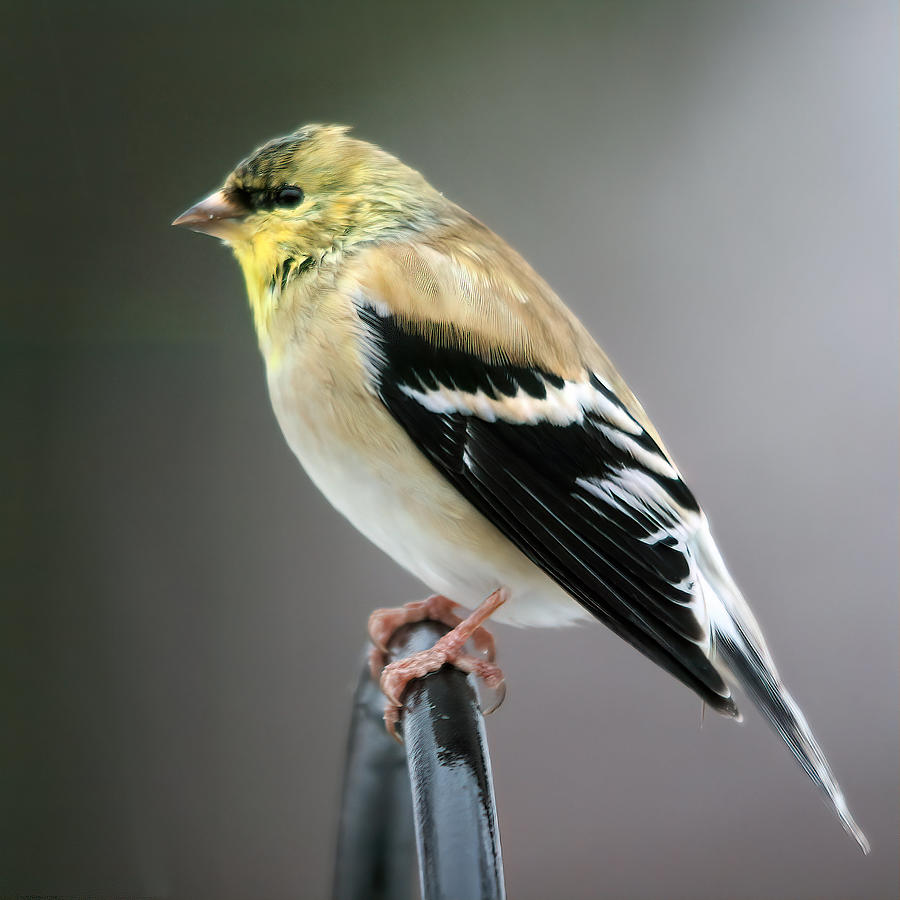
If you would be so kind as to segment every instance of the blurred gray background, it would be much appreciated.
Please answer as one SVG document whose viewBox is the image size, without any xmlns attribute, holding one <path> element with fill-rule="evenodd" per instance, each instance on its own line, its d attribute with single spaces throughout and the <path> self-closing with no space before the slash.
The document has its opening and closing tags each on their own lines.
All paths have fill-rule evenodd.
<svg viewBox="0 0 900 900">
<path fill-rule="evenodd" d="M 765 627 L 782 672 L 806 711 L 874 848 L 864 859 L 775 736 L 749 707 L 743 727 L 701 712 L 695 697 L 598 625 L 560 632 L 497 629 L 510 697 L 489 723 L 510 898 L 850 899 L 898 896 L 897 309 L 897 11 L 894 2 L 649 2 L 444 4 L 254 3 L 57 4 L 4 4 L 0 89 L 3 99 L 2 483 L 2 690 L 0 894 L 129 895 L 181 898 L 318 898 L 328 896 L 349 700 L 369 609 L 422 596 L 426 590 L 368 544 L 319 497 L 291 456 L 273 421 L 238 268 L 218 243 L 167 226 L 259 143 L 307 121 L 339 121 L 397 153 L 517 246 L 592 328 L 639 394 L 711 517 L 725 555 Z"/>
</svg>

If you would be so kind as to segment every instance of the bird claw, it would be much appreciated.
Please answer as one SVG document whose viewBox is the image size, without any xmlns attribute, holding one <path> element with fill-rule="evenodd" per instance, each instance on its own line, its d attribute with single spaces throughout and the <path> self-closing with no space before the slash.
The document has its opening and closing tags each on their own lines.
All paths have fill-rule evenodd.
<svg viewBox="0 0 900 900">
<path fill-rule="evenodd" d="M 400 740 L 396 730 L 400 717 L 400 712 L 404 707 L 403 699 L 411 682 L 438 671 L 446 664 L 450 664 L 467 674 L 475 675 L 479 705 L 484 715 L 492 713 L 502 704 L 506 694 L 506 685 L 502 671 L 496 664 L 466 653 L 455 653 L 451 650 L 439 647 L 440 641 L 433 647 L 387 665 L 382 672 L 380 682 L 381 689 L 387 699 L 384 715 L 386 727 L 393 737 Z"/>
<path fill-rule="evenodd" d="M 459 606 L 444 595 L 433 595 L 423 600 L 410 602 L 401 607 L 376 609 L 370 615 L 367 627 L 369 637 L 374 646 L 386 656 L 388 652 L 388 645 L 395 632 L 404 625 L 429 620 L 440 622 L 453 630 L 464 620 L 453 611 Z M 495 639 L 490 631 L 479 625 L 472 632 L 470 636 L 475 648 L 489 661 L 494 661 L 496 654 Z M 377 680 L 377 673 L 372 676 Z"/>
<path fill-rule="evenodd" d="M 403 740 L 397 730 L 400 719 L 400 711 L 401 707 L 394 706 L 389 704 L 385 707 L 384 716 L 383 716 L 386 729 L 389 735 L 394 738 L 397 742 L 402 744 Z"/>
<path fill-rule="evenodd" d="M 405 694 L 410 682 L 439 670 L 448 663 L 477 678 L 479 705 L 485 715 L 498 708 L 504 700 L 506 691 L 503 673 L 495 663 L 495 644 L 493 635 L 479 624 L 507 600 L 507 589 L 498 589 L 465 621 L 452 611 L 456 605 L 446 597 L 435 595 L 424 600 L 406 604 L 403 608 L 375 610 L 369 618 L 369 633 L 374 645 L 368 659 L 373 679 L 379 679 L 381 689 L 388 701 L 384 715 L 386 728 L 393 737 L 400 740 L 397 730 Z M 426 619 L 439 621 L 451 628 L 433 647 L 387 665 L 387 646 L 393 633 L 401 626 Z M 480 657 L 464 652 L 464 647 L 469 638 L 484 655 Z M 485 703 L 483 687 L 493 692 Z"/>
<path fill-rule="evenodd" d="M 461 620 L 450 611 L 453 605 L 447 598 L 440 595 L 434 595 L 426 599 L 409 603 L 401 607 L 376 609 L 370 615 L 367 628 L 370 639 L 377 649 L 387 653 L 389 640 L 397 630 L 404 625 L 430 618 L 443 622 L 453 629 Z"/>
</svg>

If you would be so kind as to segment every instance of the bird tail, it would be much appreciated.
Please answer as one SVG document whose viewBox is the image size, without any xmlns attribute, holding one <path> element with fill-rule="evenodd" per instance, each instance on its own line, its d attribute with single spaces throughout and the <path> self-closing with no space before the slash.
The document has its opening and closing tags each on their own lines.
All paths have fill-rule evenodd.
<svg viewBox="0 0 900 900">
<path fill-rule="evenodd" d="M 698 563 L 713 634 L 713 652 L 725 665 L 788 746 L 800 764 L 832 805 L 846 832 L 854 838 L 864 853 L 869 853 L 869 842 L 850 812 L 843 794 L 801 710 L 781 681 L 758 624 L 742 595 L 732 580 L 705 523 L 692 541 L 692 550 Z"/>
</svg>

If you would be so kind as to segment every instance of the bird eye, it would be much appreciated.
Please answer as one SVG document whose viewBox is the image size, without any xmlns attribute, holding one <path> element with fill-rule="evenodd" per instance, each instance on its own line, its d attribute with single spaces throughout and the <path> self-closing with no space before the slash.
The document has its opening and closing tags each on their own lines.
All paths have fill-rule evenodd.
<svg viewBox="0 0 900 900">
<path fill-rule="evenodd" d="M 275 205 L 286 208 L 297 206 L 304 200 L 304 192 L 300 187 L 289 185 L 278 189 L 274 197 Z"/>
</svg>

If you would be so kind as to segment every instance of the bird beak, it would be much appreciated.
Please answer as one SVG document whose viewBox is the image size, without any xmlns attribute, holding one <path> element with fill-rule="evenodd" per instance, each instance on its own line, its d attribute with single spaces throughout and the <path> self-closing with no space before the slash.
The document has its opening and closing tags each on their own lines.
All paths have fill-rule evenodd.
<svg viewBox="0 0 900 900">
<path fill-rule="evenodd" d="M 243 220 L 250 209 L 233 195 L 220 190 L 188 209 L 172 222 L 172 226 L 185 226 L 194 231 L 209 234 L 226 240 L 239 237 L 242 228 Z"/>
</svg>

